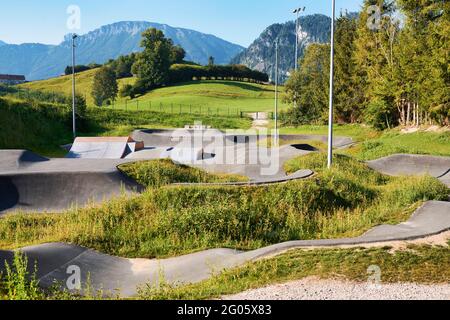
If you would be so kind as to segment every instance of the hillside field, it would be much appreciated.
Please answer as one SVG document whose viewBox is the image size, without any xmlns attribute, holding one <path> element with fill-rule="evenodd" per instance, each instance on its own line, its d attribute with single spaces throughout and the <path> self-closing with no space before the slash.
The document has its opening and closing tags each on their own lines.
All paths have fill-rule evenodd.
<svg viewBox="0 0 450 320">
<path fill-rule="evenodd" d="M 126 98 L 119 97 L 113 108 L 122 109 L 161 111 L 172 113 L 180 113 L 180 106 L 183 113 L 219 114 L 224 115 L 236 115 L 242 112 L 269 112 L 274 110 L 274 86 L 234 81 L 211 80 L 178 84 L 173 86 L 157 89 L 150 92 L 133 100 Z M 55 78 L 23 84 L 21 87 L 39 91 L 56 92 L 71 95 L 72 86 L 71 76 L 64 76 Z M 88 106 L 93 106 L 93 100 L 91 96 L 93 78 L 96 71 L 95 69 L 76 74 L 77 92 L 85 96 Z M 119 79 L 119 89 L 126 84 L 131 84 L 135 83 L 135 78 Z M 289 106 L 280 101 L 280 110 L 287 109 Z"/>
</svg>

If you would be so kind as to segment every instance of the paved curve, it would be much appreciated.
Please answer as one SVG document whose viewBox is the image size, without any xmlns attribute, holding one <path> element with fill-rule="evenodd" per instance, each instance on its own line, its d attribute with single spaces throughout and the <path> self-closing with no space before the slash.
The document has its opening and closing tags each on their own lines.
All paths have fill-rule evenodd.
<svg viewBox="0 0 450 320">
<path fill-rule="evenodd" d="M 328 247 L 344 245 L 355 245 L 393 241 L 412 240 L 438 234 L 450 230 L 450 203 L 444 202 L 430 201 L 415 212 L 409 221 L 395 226 L 388 225 L 376 227 L 360 237 L 354 238 L 330 240 L 295 241 L 287 242 L 248 252 L 243 252 L 227 249 L 215 249 L 163 260 L 126 259 L 109 256 L 95 251 L 80 247 L 61 243 L 55 243 L 23 248 L 22 250 L 27 256 L 30 262 L 36 262 L 38 272 L 37 277 L 42 287 L 50 287 L 57 283 L 61 284 L 64 289 L 71 274 L 67 273 L 69 267 L 74 266 L 79 268 L 82 282 L 85 287 L 89 277 L 92 289 L 96 291 L 100 290 L 106 295 L 114 295 L 118 294 L 122 297 L 133 297 L 138 293 L 138 289 L 148 284 L 157 285 L 162 276 L 165 281 L 174 285 L 200 282 L 226 269 L 241 266 L 248 262 L 276 255 L 292 249 L 314 247 Z M 13 253 L 9 251 L 0 251 L 0 261 L 11 261 Z"/>
<path fill-rule="evenodd" d="M 24 150 L 0 150 L 0 215 L 15 211 L 36 212 L 60 212 L 74 206 L 85 206 L 91 203 L 99 203 L 124 194 L 132 195 L 143 191 L 142 187 L 119 171 L 117 167 L 121 164 L 144 160 L 160 159 L 168 147 L 173 147 L 185 142 L 185 135 L 192 136 L 192 144 L 195 138 L 194 131 L 151 130 L 147 131 L 137 131 L 132 134 L 135 139 L 144 141 L 148 149 L 132 154 L 130 158 L 117 160 L 109 159 L 48 159 Z M 314 174 L 309 170 L 302 170 L 287 177 L 283 167 L 284 163 L 290 159 L 313 152 L 310 150 L 304 150 L 304 146 L 281 146 L 274 155 L 268 148 L 258 148 L 256 137 L 236 134 L 225 134 L 218 130 L 200 131 L 200 141 L 206 152 L 217 156 L 192 164 L 210 173 L 231 173 L 249 177 L 250 182 L 243 184 L 239 183 L 230 185 L 256 185 L 277 183 L 306 178 Z M 216 164 L 218 149 L 214 141 L 224 139 L 223 154 L 235 155 L 232 164 Z M 341 147 L 353 142 L 350 138 L 338 138 L 335 145 Z M 320 136 L 283 136 L 287 139 L 306 138 L 319 140 L 325 138 Z M 251 162 L 252 156 L 264 157 L 268 161 L 266 166 L 262 161 Z"/>
</svg>

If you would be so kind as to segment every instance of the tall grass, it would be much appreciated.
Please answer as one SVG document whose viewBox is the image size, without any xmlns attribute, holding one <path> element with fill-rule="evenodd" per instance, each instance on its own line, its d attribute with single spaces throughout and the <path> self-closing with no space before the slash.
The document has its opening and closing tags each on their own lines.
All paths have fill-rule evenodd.
<svg viewBox="0 0 450 320">
<path fill-rule="evenodd" d="M 36 300 L 42 298 L 42 293 L 38 287 L 38 283 L 34 274 L 30 275 L 28 271 L 28 261 L 24 254 L 20 252 L 15 252 L 12 264 L 10 266 L 5 260 L 5 268 L 6 272 L 5 275 L 0 274 L 0 299 L 13 300 Z"/>
<path fill-rule="evenodd" d="M 118 256 L 150 258 L 172 256 L 210 248 L 223 247 L 251 249 L 289 240 L 331 238 L 360 235 L 374 226 L 383 223 L 398 223 L 408 219 L 410 214 L 424 201 L 433 199 L 440 200 L 446 199 L 449 190 L 437 180 L 430 177 L 408 178 L 392 178 L 383 176 L 369 169 L 364 164 L 347 157 L 337 156 L 335 171 L 321 170 L 326 160 L 325 155 L 313 154 L 290 163 L 290 169 L 310 167 L 319 173 L 312 179 L 291 182 L 284 184 L 259 187 L 208 187 L 204 186 L 184 187 L 174 186 L 150 187 L 142 195 L 131 198 L 120 198 L 101 205 L 66 212 L 59 215 L 11 215 L 0 220 L 0 247 L 8 248 L 40 243 L 57 241 L 73 243 Z M 164 171 L 160 171 L 158 181 L 167 181 Z"/>
<path fill-rule="evenodd" d="M 28 102 L 21 100 L 9 98 L 0 98 L 0 149 L 26 149 L 48 155 L 62 155 L 62 151 L 59 146 L 71 140 L 70 117 L 68 110 L 63 106 L 48 103 Z"/>
<path fill-rule="evenodd" d="M 148 187 L 159 187 L 171 184 L 188 182 L 191 183 L 211 183 L 234 182 L 243 182 L 248 181 L 248 178 L 242 176 L 227 174 L 209 174 L 202 170 L 181 165 L 176 165 L 170 160 L 165 160 L 145 161 L 122 165 L 118 168 L 124 173 L 136 181 L 143 186 Z"/>
</svg>

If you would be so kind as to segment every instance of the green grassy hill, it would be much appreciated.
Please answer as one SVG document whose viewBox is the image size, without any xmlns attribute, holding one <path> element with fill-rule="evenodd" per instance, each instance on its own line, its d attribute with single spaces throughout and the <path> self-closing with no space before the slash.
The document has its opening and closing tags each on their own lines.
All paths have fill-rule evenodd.
<svg viewBox="0 0 450 320">
<path fill-rule="evenodd" d="M 10 95 L 0 97 L 0 149 L 26 149 L 47 156 L 62 156 L 66 153 L 59 146 L 72 142 L 72 118 L 70 106 L 62 105 L 33 100 L 24 100 Z M 164 113 L 157 112 L 128 110 L 107 110 L 103 108 L 88 108 L 83 119 L 77 121 L 78 136 L 126 136 L 136 129 L 167 128 L 179 128 L 189 124 L 193 124 L 197 120 L 206 125 L 221 129 L 234 129 L 238 128 L 247 129 L 251 126 L 251 120 L 245 118 L 217 116 L 199 116 L 186 114 L 169 116 Z"/>
<path fill-rule="evenodd" d="M 25 149 L 40 153 L 49 156 L 61 156 L 65 153 L 60 147 L 60 145 L 70 142 L 72 138 L 69 115 L 61 108 L 55 105 L 44 103 L 28 103 L 22 100 L 10 98 L 0 98 L 0 149 Z"/>
<path fill-rule="evenodd" d="M 131 101 L 119 97 L 114 108 L 131 109 L 143 109 L 147 110 L 172 112 L 172 106 L 174 111 L 179 112 L 181 104 L 182 112 L 207 113 L 214 114 L 219 113 L 223 115 L 228 113 L 233 114 L 240 112 L 273 111 L 274 105 L 274 87 L 270 85 L 263 85 L 251 83 L 228 81 L 212 80 L 210 81 L 199 81 L 180 84 L 154 90 Z M 58 92 L 71 95 L 71 76 L 64 76 L 47 80 L 32 82 L 22 85 L 23 88 L 51 92 Z M 76 74 L 77 91 L 86 97 L 89 106 L 93 106 L 93 100 L 91 96 L 93 79 L 96 69 Z M 135 78 L 119 79 L 119 88 L 126 84 L 131 84 L 135 82 Z M 287 105 L 281 103 L 280 109 L 287 109 Z"/>
</svg>

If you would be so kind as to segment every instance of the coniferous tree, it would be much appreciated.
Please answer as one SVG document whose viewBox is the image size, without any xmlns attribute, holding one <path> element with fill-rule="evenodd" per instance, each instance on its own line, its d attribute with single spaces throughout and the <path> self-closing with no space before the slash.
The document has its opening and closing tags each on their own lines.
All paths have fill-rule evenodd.
<svg viewBox="0 0 450 320">
<path fill-rule="evenodd" d="M 356 66 L 353 58 L 355 50 L 355 44 L 357 23 L 355 19 L 346 15 L 342 15 L 337 19 L 335 37 L 336 35 L 335 48 L 335 88 L 334 99 L 337 121 L 354 123 L 359 119 L 361 95 L 358 89 L 358 84 L 354 76 L 356 70 Z"/>
</svg>

